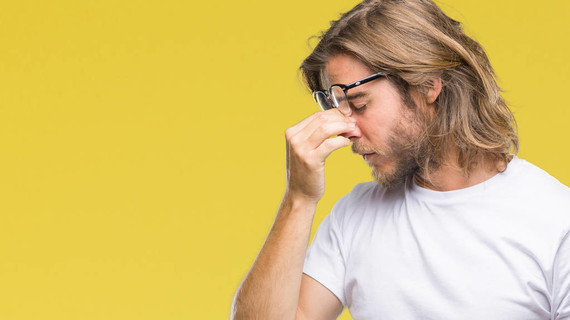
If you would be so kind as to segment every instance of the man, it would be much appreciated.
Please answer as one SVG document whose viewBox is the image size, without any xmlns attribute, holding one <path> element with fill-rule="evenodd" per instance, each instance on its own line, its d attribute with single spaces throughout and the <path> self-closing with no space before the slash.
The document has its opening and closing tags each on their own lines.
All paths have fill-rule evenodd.
<svg viewBox="0 0 570 320">
<path fill-rule="evenodd" d="M 514 119 L 500 94 L 492 68 L 481 46 L 464 34 L 459 23 L 449 18 L 430 0 L 374 0 L 362 2 L 333 23 L 301 67 L 307 83 L 323 111 L 312 115 L 286 131 L 287 151 L 287 190 L 272 229 L 257 259 L 238 290 L 232 308 L 232 319 L 335 319 L 346 305 L 355 319 L 570 319 L 570 190 L 544 171 L 517 157 L 518 143 Z M 329 154 L 351 143 L 353 148 L 372 168 L 375 182 L 359 184 L 339 201 L 320 225 L 311 247 L 307 250 L 314 210 L 324 191 L 324 163 Z"/>
</svg>

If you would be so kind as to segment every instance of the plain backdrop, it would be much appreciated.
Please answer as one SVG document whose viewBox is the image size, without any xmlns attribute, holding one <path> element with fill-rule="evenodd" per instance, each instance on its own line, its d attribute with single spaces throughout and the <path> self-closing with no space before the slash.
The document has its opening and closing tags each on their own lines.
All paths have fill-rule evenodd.
<svg viewBox="0 0 570 320">
<path fill-rule="evenodd" d="M 296 69 L 312 47 L 307 38 L 316 35 L 357 2 L 336 0 L 292 1 L 123 1 L 119 0 L 47 1 L 3 1 L 0 6 L 0 319 L 226 319 L 235 291 L 257 255 L 272 224 L 285 187 L 284 130 L 317 110 Z M 464 23 L 466 32 L 483 45 L 495 69 L 504 94 L 518 121 L 521 147 L 519 157 L 538 165 L 565 184 L 570 184 L 568 132 L 570 73 L 569 51 L 570 5 L 567 1 L 537 1 L 447 0 L 438 2 L 448 15 Z M 327 190 L 315 216 L 313 232 L 338 198 L 350 191 L 355 183 L 371 180 L 369 167 L 347 148 L 334 152 L 327 162 Z M 347 311 L 340 319 L 351 319 Z"/>
</svg>

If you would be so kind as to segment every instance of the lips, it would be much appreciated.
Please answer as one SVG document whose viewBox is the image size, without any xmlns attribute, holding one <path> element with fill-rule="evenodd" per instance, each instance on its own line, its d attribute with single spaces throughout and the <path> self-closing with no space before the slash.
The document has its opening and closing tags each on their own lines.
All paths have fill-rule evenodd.
<svg viewBox="0 0 570 320">
<path fill-rule="evenodd" d="M 366 147 L 362 146 L 358 146 L 355 144 L 353 144 L 352 147 L 352 151 L 356 154 L 358 154 L 362 156 L 364 160 L 373 156 L 378 155 L 376 152 L 369 152 L 374 150 L 371 148 Z"/>
</svg>

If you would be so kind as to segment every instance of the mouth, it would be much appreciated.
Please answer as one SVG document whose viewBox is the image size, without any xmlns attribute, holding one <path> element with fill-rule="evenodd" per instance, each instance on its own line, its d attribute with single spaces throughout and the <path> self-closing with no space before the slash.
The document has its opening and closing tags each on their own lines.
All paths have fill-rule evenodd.
<svg viewBox="0 0 570 320">
<path fill-rule="evenodd" d="M 357 146 L 356 144 L 352 144 L 352 149 L 353 153 L 357 154 L 363 157 L 364 160 L 367 161 L 371 159 L 372 157 L 376 157 L 380 155 L 378 152 L 374 152 L 374 149 L 362 146 Z"/>
<path fill-rule="evenodd" d="M 369 159 L 373 156 L 377 154 L 375 153 L 359 153 L 363 158 L 365 161 Z"/>
</svg>

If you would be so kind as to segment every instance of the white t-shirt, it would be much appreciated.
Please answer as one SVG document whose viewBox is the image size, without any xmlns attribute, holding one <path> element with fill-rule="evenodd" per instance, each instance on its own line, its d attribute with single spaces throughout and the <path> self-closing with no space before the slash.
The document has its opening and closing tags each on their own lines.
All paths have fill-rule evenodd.
<svg viewBox="0 0 570 320">
<path fill-rule="evenodd" d="M 475 186 L 457 190 L 442 192 L 419 187 L 411 177 L 401 189 L 389 191 L 373 182 L 358 184 L 350 193 L 339 200 L 330 213 L 322 222 L 307 252 L 303 272 L 318 281 L 335 294 L 355 319 L 435 319 L 519 320 L 544 319 L 570 319 L 570 189 L 541 169 L 515 156 L 510 162 L 506 170 Z"/>
</svg>

